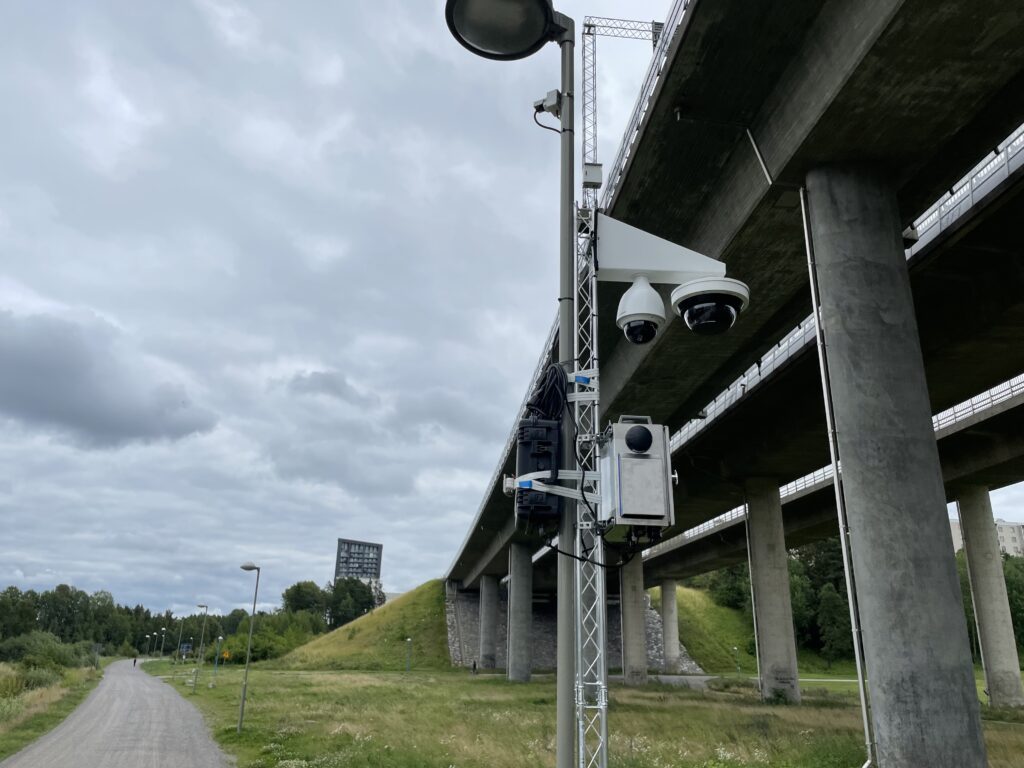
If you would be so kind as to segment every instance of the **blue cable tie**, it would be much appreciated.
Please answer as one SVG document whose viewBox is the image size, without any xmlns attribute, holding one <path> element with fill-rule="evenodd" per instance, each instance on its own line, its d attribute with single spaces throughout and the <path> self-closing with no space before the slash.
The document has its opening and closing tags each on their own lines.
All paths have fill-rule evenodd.
<svg viewBox="0 0 1024 768">
<path fill-rule="evenodd" d="M 528 489 L 532 489 L 532 480 L 526 480 L 524 481 L 519 481 L 518 486 L 520 488 Z"/>
<path fill-rule="evenodd" d="M 589 384 L 591 381 L 590 377 L 579 375 L 574 376 L 576 383 L 581 384 Z"/>
</svg>

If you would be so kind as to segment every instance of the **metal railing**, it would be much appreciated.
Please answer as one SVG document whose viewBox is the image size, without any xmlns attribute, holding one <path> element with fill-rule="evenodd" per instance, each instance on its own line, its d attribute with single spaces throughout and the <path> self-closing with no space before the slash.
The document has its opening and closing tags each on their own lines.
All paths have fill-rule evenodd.
<svg viewBox="0 0 1024 768">
<path fill-rule="evenodd" d="M 1024 396 L 1024 373 L 931 417 L 933 429 L 937 433 L 1016 397 Z M 645 557 L 654 556 L 668 550 L 673 549 L 690 540 L 700 538 L 718 529 L 730 526 L 746 517 L 746 505 L 740 505 L 647 550 Z M 780 497 L 785 498 L 812 488 L 831 485 L 833 470 L 831 464 L 794 480 L 780 487 Z"/>
<path fill-rule="evenodd" d="M 1024 395 L 1024 373 L 987 391 L 953 407 L 933 416 L 933 428 L 938 432 L 975 415 L 986 411 L 1017 396 Z"/>
<path fill-rule="evenodd" d="M 615 159 L 610 167 L 601 201 L 602 207 L 607 210 L 622 178 L 645 119 L 668 58 L 668 53 L 678 27 L 691 0 L 675 0 L 660 34 L 656 48 L 622 139 Z"/>
<path fill-rule="evenodd" d="M 911 254 L 917 252 L 965 213 L 973 204 L 997 187 L 1024 164 L 1024 124 L 1009 135 L 1005 141 L 976 166 L 945 195 L 937 201 L 914 222 L 913 227 L 918 239 L 909 249 Z"/>
</svg>

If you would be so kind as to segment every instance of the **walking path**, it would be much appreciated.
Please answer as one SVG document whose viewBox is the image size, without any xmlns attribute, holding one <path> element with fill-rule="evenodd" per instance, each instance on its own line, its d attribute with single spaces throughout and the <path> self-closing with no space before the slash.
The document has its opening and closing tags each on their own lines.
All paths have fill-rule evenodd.
<svg viewBox="0 0 1024 768">
<path fill-rule="evenodd" d="M 56 728 L 20 752 L 0 763 L 0 768 L 225 768 L 228 764 L 224 755 L 211 738 L 199 711 L 169 686 L 132 665 L 132 661 L 119 661 L 108 666 L 99 685 L 75 711 Z"/>
</svg>

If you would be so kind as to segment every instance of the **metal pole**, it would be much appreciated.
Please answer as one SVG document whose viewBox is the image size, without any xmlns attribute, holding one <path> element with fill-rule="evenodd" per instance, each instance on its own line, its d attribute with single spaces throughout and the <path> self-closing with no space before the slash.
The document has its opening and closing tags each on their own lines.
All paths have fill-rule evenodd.
<svg viewBox="0 0 1024 768">
<path fill-rule="evenodd" d="M 213 672 L 213 679 L 210 685 L 211 688 L 215 687 L 221 644 L 223 640 L 223 636 L 218 636 L 217 640 L 217 644 L 215 652 L 215 662 Z"/>
<path fill-rule="evenodd" d="M 204 605 L 204 615 L 201 632 L 201 638 L 197 668 L 196 681 L 198 681 L 199 671 L 201 671 L 201 667 L 203 662 L 203 655 L 205 635 L 205 627 L 208 614 L 208 606 Z"/>
<path fill-rule="evenodd" d="M 827 346 L 820 314 L 820 305 L 817 268 L 812 239 L 806 188 L 801 187 L 799 193 L 812 303 L 812 314 L 814 319 L 827 429 L 840 534 L 840 539 L 852 629 L 863 728 L 867 758 L 862 768 L 866 768 L 875 763 L 875 752 L 865 680 L 863 652 L 863 639 L 860 623 L 855 576 L 853 572 L 848 520 L 842 483 L 840 458 L 834 416 L 834 411 L 827 354 Z"/>
<path fill-rule="evenodd" d="M 575 321 L 573 309 L 575 252 L 574 157 L 574 75 L 575 25 L 571 18 L 558 14 L 557 21 L 565 30 L 559 40 L 561 54 L 560 155 L 560 185 L 559 312 L 558 361 L 572 370 L 575 345 Z M 572 768 L 575 762 L 574 747 L 576 728 L 575 693 L 575 602 L 578 598 L 575 586 L 575 564 L 570 557 L 559 553 L 557 563 L 557 662 L 556 685 L 556 768 Z M 563 498 L 563 514 L 559 524 L 559 549 L 568 552 L 575 542 L 576 504 Z M 562 437 L 562 467 L 571 470 L 576 466 L 574 434 L 569 414 L 563 414 Z"/>
<path fill-rule="evenodd" d="M 166 628 L 163 627 L 161 635 L 160 658 L 164 658 L 164 650 L 166 634 Z"/>
<path fill-rule="evenodd" d="M 179 633 L 177 643 L 174 654 L 174 663 L 177 664 L 178 662 L 178 657 L 180 656 L 181 642 L 184 624 L 184 617 L 179 620 Z"/>
<path fill-rule="evenodd" d="M 243 723 L 245 706 L 247 691 L 247 680 L 250 663 L 251 645 L 254 624 L 259 581 L 260 575 L 260 567 L 255 568 L 257 574 L 254 594 L 253 607 L 250 619 L 250 625 L 248 639 L 246 659 L 246 664 L 243 679 L 243 683 L 237 732 L 241 734 Z"/>
<path fill-rule="evenodd" d="M 407 674 L 410 670 L 411 662 L 411 638 L 407 638 L 406 641 L 407 649 L 406 670 Z"/>
</svg>

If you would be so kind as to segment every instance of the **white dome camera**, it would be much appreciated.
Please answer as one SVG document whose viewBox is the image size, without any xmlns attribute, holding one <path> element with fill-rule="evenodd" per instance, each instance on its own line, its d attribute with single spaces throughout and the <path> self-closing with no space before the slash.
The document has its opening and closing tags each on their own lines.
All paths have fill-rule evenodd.
<svg viewBox="0 0 1024 768">
<path fill-rule="evenodd" d="M 617 326 L 624 331 L 627 340 L 634 344 L 643 345 L 652 341 L 666 321 L 665 305 L 662 298 L 652 286 L 646 275 L 635 275 L 630 287 L 623 295 L 618 305 L 616 320 Z"/>
<path fill-rule="evenodd" d="M 739 314 L 749 303 L 749 289 L 746 284 L 734 279 L 714 276 L 696 279 L 681 284 L 672 291 L 671 302 L 676 313 L 680 315 L 689 329 L 699 335 L 715 335 L 723 333 L 733 326 Z"/>
</svg>

